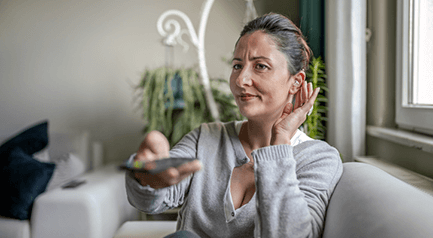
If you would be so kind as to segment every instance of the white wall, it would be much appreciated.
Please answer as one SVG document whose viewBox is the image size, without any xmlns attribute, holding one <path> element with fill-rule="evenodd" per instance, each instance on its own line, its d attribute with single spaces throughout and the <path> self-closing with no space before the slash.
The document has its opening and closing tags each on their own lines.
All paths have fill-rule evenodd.
<svg viewBox="0 0 433 238">
<path fill-rule="evenodd" d="M 69 1 L 63 0 L 0 0 L 0 134 L 6 134 L 16 132 L 29 125 L 44 119 L 49 119 L 51 131 L 60 128 L 83 130 L 89 130 L 94 139 L 102 141 L 104 145 L 105 162 L 121 161 L 136 150 L 142 137 L 141 131 L 143 124 L 139 110 L 134 112 L 133 97 L 133 85 L 138 82 L 141 73 L 146 67 L 153 68 L 164 65 L 164 48 L 160 42 L 161 38 L 156 29 L 156 22 L 161 13 L 169 9 L 177 9 L 187 13 L 197 30 L 199 22 L 199 13 L 203 0 L 124 0 L 120 1 L 84 0 Z M 210 14 L 206 35 L 206 56 L 210 76 L 228 78 L 229 67 L 221 61 L 221 57 L 230 55 L 241 28 L 245 8 L 243 0 L 216 0 Z M 181 48 L 175 48 L 175 65 L 180 66 L 191 66 L 198 63 L 195 51 L 192 47 L 188 53 L 182 53 Z"/>
</svg>

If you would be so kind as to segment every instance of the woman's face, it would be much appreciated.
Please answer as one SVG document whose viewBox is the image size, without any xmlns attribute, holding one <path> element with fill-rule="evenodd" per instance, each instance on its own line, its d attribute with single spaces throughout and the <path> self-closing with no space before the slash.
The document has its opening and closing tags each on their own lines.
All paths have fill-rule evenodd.
<svg viewBox="0 0 433 238">
<path fill-rule="evenodd" d="M 291 78 L 287 66 L 287 62 L 285 56 L 278 49 L 271 37 L 260 31 L 256 31 L 250 34 L 247 34 L 241 37 L 235 49 L 232 64 L 232 72 L 230 78 L 230 88 L 234 96 L 241 113 L 249 119 L 268 120 L 275 120 L 280 117 L 285 106 L 289 101 L 289 90 L 294 82 Z"/>
</svg>

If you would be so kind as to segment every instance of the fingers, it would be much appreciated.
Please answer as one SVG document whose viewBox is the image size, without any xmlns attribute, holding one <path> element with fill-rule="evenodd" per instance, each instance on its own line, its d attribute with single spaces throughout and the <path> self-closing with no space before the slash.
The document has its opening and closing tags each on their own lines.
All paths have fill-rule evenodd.
<svg viewBox="0 0 433 238">
<path fill-rule="evenodd" d="M 308 85 L 312 83 L 308 83 L 304 81 L 304 83 L 302 85 L 302 105 L 304 105 L 308 99 L 309 98 L 309 94 L 308 90 L 309 86 Z"/>
<path fill-rule="evenodd" d="M 295 106 L 294 108 L 296 109 L 305 105 L 308 100 L 310 99 L 314 92 L 312 83 L 308 83 L 305 81 L 304 81 L 301 86 L 299 90 L 296 94 L 295 102 Z"/>
<path fill-rule="evenodd" d="M 171 167 L 161 173 L 155 174 L 135 173 L 136 178 L 137 178 L 141 181 L 142 185 L 149 185 L 153 188 L 157 189 L 166 187 L 171 186 L 177 184 L 195 172 L 199 171 L 201 168 L 201 163 L 197 160 L 184 164 L 176 168 Z"/>
<path fill-rule="evenodd" d="M 313 87 L 312 83 L 308 83 L 308 98 L 311 98 L 312 95 L 314 90 L 313 91 Z"/>
<path fill-rule="evenodd" d="M 172 167 L 161 173 L 160 178 L 164 181 L 166 185 L 170 186 L 178 183 L 189 176 L 195 172 L 199 171 L 201 168 L 201 163 L 197 160 L 181 165 L 176 168 Z"/>
<path fill-rule="evenodd" d="M 320 88 L 316 88 L 312 93 L 307 102 L 301 107 L 303 111 L 307 112 L 311 111 L 310 110 L 314 105 L 316 99 L 320 91 Z"/>
<path fill-rule="evenodd" d="M 202 167 L 201 163 L 197 160 L 181 165 L 175 169 L 178 171 L 179 177 L 182 180 L 191 174 L 200 170 Z"/>
<path fill-rule="evenodd" d="M 180 182 L 185 177 L 181 178 L 181 174 L 179 172 L 176 168 L 171 167 L 155 176 L 159 178 L 154 180 L 159 182 L 158 183 L 159 186 L 154 186 L 150 185 L 154 188 L 158 188 L 171 186 L 176 184 Z"/>
<path fill-rule="evenodd" d="M 157 131 L 150 131 L 145 137 L 138 150 L 136 158 L 139 160 L 147 161 L 151 161 L 160 158 L 164 158 L 169 157 L 169 147 L 170 149 L 169 143 L 167 139 L 161 132 Z"/>
<path fill-rule="evenodd" d="M 149 161 L 153 161 L 157 159 L 158 158 L 157 155 L 147 148 L 143 148 L 143 149 L 138 151 L 136 156 L 135 160 L 141 161 L 145 161 L 145 162 Z"/>
<path fill-rule="evenodd" d="M 313 85 L 312 83 L 308 83 L 304 82 L 299 92 L 298 92 L 300 99 L 299 98 L 300 104 L 299 106 L 302 106 L 308 102 L 313 95 L 313 93 L 316 91 L 313 89 Z"/>
<path fill-rule="evenodd" d="M 286 104 L 283 110 L 283 114 L 290 114 L 292 112 L 293 108 L 293 104 L 290 102 Z"/>
<path fill-rule="evenodd" d="M 304 87 L 302 87 L 304 83 L 302 83 L 299 87 L 299 89 L 295 95 L 295 99 L 294 110 L 303 105 L 301 103 L 302 96 L 301 93 L 302 95 L 302 88 Z"/>
<path fill-rule="evenodd" d="M 161 132 L 157 131 L 151 131 L 146 135 L 139 148 L 135 157 L 134 161 L 141 161 L 146 162 L 144 168 L 148 170 L 155 169 L 156 165 L 153 161 L 157 160 L 157 159 L 169 157 L 169 143 L 165 136 Z M 142 185 L 149 185 L 154 188 L 159 188 L 166 187 L 166 181 L 159 179 L 158 176 L 137 172 L 135 172 L 134 175 L 139 180 Z M 166 171 L 162 172 L 166 174 Z"/>
<path fill-rule="evenodd" d="M 304 87 L 306 83 L 305 80 L 300 87 L 298 92 L 296 94 L 295 109 L 299 108 L 300 107 L 304 104 L 305 98 L 305 91 Z"/>
</svg>

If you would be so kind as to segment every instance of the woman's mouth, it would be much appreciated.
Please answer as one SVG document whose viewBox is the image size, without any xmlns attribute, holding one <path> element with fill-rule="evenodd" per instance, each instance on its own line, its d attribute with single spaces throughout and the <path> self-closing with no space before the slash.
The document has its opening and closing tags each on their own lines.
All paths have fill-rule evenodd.
<svg viewBox="0 0 433 238">
<path fill-rule="evenodd" d="M 242 94 L 239 96 L 241 101 L 249 101 L 254 99 L 258 97 L 257 95 L 249 94 Z"/>
</svg>

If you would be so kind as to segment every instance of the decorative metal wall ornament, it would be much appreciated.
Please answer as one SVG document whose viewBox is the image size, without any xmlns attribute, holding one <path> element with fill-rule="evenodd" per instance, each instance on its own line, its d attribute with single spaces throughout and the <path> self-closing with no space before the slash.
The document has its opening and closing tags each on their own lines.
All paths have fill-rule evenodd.
<svg viewBox="0 0 433 238">
<path fill-rule="evenodd" d="M 246 8 L 244 20 L 244 24 L 246 24 L 252 20 L 258 17 L 258 15 L 255 8 L 253 1 L 254 0 L 245 0 L 246 2 Z"/>
<path fill-rule="evenodd" d="M 182 35 L 187 33 L 190 37 L 191 42 L 197 49 L 199 64 L 199 69 L 201 83 L 205 91 L 206 101 L 210 111 L 215 121 L 219 121 L 219 114 L 217 106 L 213 97 L 206 65 L 204 47 L 204 43 L 206 26 L 210 10 L 213 4 L 214 0 L 206 0 L 203 5 L 201 13 L 198 36 L 188 16 L 184 13 L 178 10 L 169 10 L 164 12 L 159 18 L 157 22 L 157 28 L 160 35 L 164 37 L 163 43 L 166 45 L 173 46 L 179 43 L 179 44 L 183 46 L 185 52 L 189 48 L 188 44 L 182 40 Z M 178 16 L 184 21 L 188 30 L 182 29 L 179 22 L 173 19 L 168 19 L 163 27 L 163 23 L 169 16 Z M 171 33 L 167 32 L 171 30 Z"/>
</svg>

